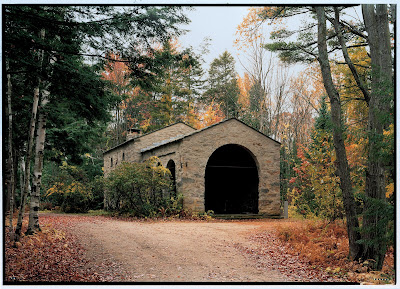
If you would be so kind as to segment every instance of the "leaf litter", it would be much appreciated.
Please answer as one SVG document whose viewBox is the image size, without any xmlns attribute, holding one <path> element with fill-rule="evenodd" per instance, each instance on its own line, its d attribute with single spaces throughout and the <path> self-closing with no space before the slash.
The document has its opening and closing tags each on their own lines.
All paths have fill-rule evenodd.
<svg viewBox="0 0 400 289">
<path fill-rule="evenodd" d="M 248 238 L 254 243 L 251 248 L 235 244 L 237 248 L 255 260 L 258 266 L 278 271 L 287 276 L 289 281 L 300 282 L 354 282 L 371 285 L 395 283 L 394 256 L 392 247 L 387 251 L 382 272 L 370 271 L 366 263 L 361 263 L 348 259 L 348 238 L 344 223 L 340 221 L 332 223 L 321 221 L 295 220 L 282 220 L 278 221 L 267 221 L 264 229 L 258 230 Z"/>
<path fill-rule="evenodd" d="M 346 254 L 348 243 L 345 230 L 336 224 L 331 225 L 301 221 L 266 220 L 264 229 L 258 229 L 247 238 L 251 241 L 248 245 L 237 243 L 232 246 L 255 261 L 257 268 L 275 270 L 286 276 L 288 281 L 297 282 L 359 282 L 363 284 L 394 284 L 394 259 L 393 248 L 389 248 L 386 256 L 383 270 L 379 272 L 370 271 L 362 264 L 348 260 Z M 105 217 L 69 215 L 43 214 L 41 218 L 41 231 L 29 236 L 24 236 L 13 246 L 8 231 L 5 235 L 5 275 L 4 279 L 5 283 L 22 282 L 120 282 L 136 279 L 137 276 L 129 276 L 123 268 L 121 263 L 116 262 L 113 258 L 105 258 L 100 261 L 89 260 L 86 256 L 80 240 L 72 233 L 74 227 L 83 222 L 89 222 L 99 226 Z M 23 225 L 23 233 L 27 228 L 27 220 Z"/>
<path fill-rule="evenodd" d="M 10 232 L 5 233 L 5 273 L 4 282 L 11 283 L 16 282 L 20 283 L 27 282 L 100 282 L 123 281 L 127 278 L 120 269 L 121 264 L 107 260 L 99 265 L 91 263 L 84 256 L 84 250 L 76 238 L 71 232 L 72 228 L 81 222 L 91 222 L 97 225 L 101 224 L 101 217 L 91 217 L 72 215 L 60 215 L 46 214 L 40 216 L 41 226 L 41 230 L 33 235 L 22 235 L 20 241 L 14 247 L 10 239 Z M 27 227 L 27 221 L 24 221 L 22 232 L 25 232 Z"/>
</svg>

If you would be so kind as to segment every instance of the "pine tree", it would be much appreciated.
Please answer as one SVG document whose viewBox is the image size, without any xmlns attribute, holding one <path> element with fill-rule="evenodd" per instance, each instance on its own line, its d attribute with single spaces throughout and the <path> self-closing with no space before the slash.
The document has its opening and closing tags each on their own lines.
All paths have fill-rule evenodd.
<svg viewBox="0 0 400 289">
<path fill-rule="evenodd" d="M 297 206 L 297 211 L 305 215 L 312 215 L 332 221 L 343 216 L 344 212 L 341 192 L 339 182 L 334 164 L 336 160 L 335 152 L 333 148 L 332 127 L 332 123 L 326 100 L 326 96 L 321 97 L 319 113 L 315 121 L 314 128 L 312 132 L 312 140 L 309 146 L 298 149 L 298 156 L 300 159 L 300 163 L 294 166 L 297 180 L 293 180 L 296 189 L 293 195 Z"/>
<path fill-rule="evenodd" d="M 170 40 L 165 42 L 159 47 L 146 53 L 136 60 L 141 62 L 140 67 L 129 67 L 133 76 L 138 72 L 141 77 L 131 77 L 131 86 L 139 91 L 135 96 L 129 99 L 128 104 L 130 111 L 135 114 L 134 118 L 137 119 L 138 125 L 145 131 L 149 131 L 160 128 L 178 121 L 185 121 L 189 123 L 196 123 L 196 114 L 197 100 L 203 85 L 203 71 L 201 67 L 201 57 L 193 52 L 192 48 L 187 48 L 181 51 L 178 46 L 178 42 Z M 148 71 L 152 71 L 151 75 Z"/>
<path fill-rule="evenodd" d="M 212 101 L 221 104 L 221 108 L 224 113 L 226 118 L 237 117 L 239 112 L 238 101 L 240 92 L 237 80 L 237 74 L 235 70 L 235 61 L 232 55 L 226 51 L 221 55 L 212 61 L 208 74 L 208 88 L 204 95 L 204 102 L 209 103 Z"/>
<path fill-rule="evenodd" d="M 30 115 L 36 115 L 37 104 L 44 91 L 48 91 L 48 139 L 50 144 L 64 150 L 79 159 L 77 147 L 83 148 L 85 144 L 78 139 L 72 139 L 73 133 L 83 127 L 93 127 L 100 121 L 107 121 L 111 98 L 104 91 L 104 84 L 98 73 L 99 67 L 92 63 L 101 65 L 109 51 L 118 50 L 123 54 L 128 49 L 139 46 L 149 48 L 156 41 L 164 41 L 180 34 L 179 23 L 187 23 L 188 19 L 183 15 L 181 7 L 167 7 L 135 6 L 120 9 L 112 6 L 55 6 L 25 5 L 6 5 L 3 10 L 5 37 L 3 38 L 4 54 L 9 65 L 6 73 L 10 75 L 13 88 L 12 109 L 21 106 L 21 119 L 25 119 Z M 20 217 L 16 231 L 18 236 L 20 232 L 27 191 L 30 183 L 30 155 L 33 137 L 26 142 L 27 150 L 24 193 L 21 203 Z M 26 131 L 35 131 L 36 116 L 30 121 L 31 125 L 22 125 L 20 131 L 13 135 L 14 140 L 9 140 L 15 143 L 18 138 L 26 138 Z M 32 217 L 36 219 L 39 202 L 35 202 Z M 33 100 L 22 101 L 20 95 L 33 95 Z M 88 65 L 89 57 L 92 64 Z M 40 168 L 36 173 L 40 174 Z"/>
</svg>

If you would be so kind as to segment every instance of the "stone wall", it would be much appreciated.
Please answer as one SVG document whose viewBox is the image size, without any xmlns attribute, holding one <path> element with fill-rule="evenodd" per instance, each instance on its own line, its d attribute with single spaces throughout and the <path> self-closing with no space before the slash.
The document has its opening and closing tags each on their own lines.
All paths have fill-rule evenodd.
<svg viewBox="0 0 400 289">
<path fill-rule="evenodd" d="M 280 215 L 280 188 L 279 184 L 280 160 L 280 144 L 250 128 L 239 121 L 232 119 L 183 139 L 180 149 L 180 153 L 182 165 L 181 189 L 184 193 L 184 202 L 185 207 L 194 211 L 204 211 L 205 173 L 207 162 L 214 151 L 220 147 L 227 144 L 236 144 L 245 147 L 253 156 L 257 165 L 259 174 L 259 213 L 269 215 Z"/>
<path fill-rule="evenodd" d="M 174 142 L 163 146 L 153 150 L 148 151 L 142 154 L 143 161 L 153 156 L 156 156 L 160 159 L 160 163 L 165 167 L 167 167 L 168 162 L 173 159 L 176 169 L 175 177 L 176 181 L 176 188 L 178 193 L 183 193 L 182 188 L 182 170 L 181 165 L 182 167 L 181 156 L 180 151 L 181 141 L 177 141 L 179 142 Z"/>
<path fill-rule="evenodd" d="M 104 154 L 105 166 L 105 175 L 111 170 L 110 159 L 121 161 L 123 153 L 126 161 L 133 162 L 142 161 L 152 156 L 158 156 L 163 166 L 167 166 L 168 160 L 173 160 L 176 167 L 176 177 L 177 191 L 184 195 L 184 208 L 203 213 L 205 209 L 205 173 L 207 162 L 214 151 L 226 144 L 235 144 L 244 147 L 253 157 L 257 165 L 259 181 L 258 190 L 259 194 L 258 207 L 260 214 L 271 215 L 280 215 L 280 187 L 279 183 L 280 173 L 280 144 L 235 119 L 231 119 L 221 123 L 187 136 L 184 138 L 149 149 L 141 153 L 140 150 L 151 147 L 154 143 L 194 131 L 191 127 L 180 123 L 130 141 Z"/>
</svg>

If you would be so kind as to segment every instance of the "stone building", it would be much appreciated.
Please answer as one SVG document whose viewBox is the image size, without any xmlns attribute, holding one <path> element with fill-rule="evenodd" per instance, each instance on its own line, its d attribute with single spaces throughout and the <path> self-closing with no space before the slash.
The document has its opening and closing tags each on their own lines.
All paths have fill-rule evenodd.
<svg viewBox="0 0 400 289">
<path fill-rule="evenodd" d="M 197 130 L 181 122 L 166 127 L 147 134 L 141 135 L 139 130 L 132 129 L 128 132 L 127 141 L 109 150 L 104 153 L 104 170 L 105 176 L 121 162 L 141 162 L 152 156 L 157 156 L 162 164 L 171 170 L 177 191 L 183 194 L 184 208 L 190 209 L 195 212 L 201 212 L 212 210 L 217 214 L 260 214 L 272 216 L 280 215 L 280 187 L 279 183 L 280 171 L 280 143 L 268 137 L 235 118 L 231 118 L 205 128 Z"/>
</svg>

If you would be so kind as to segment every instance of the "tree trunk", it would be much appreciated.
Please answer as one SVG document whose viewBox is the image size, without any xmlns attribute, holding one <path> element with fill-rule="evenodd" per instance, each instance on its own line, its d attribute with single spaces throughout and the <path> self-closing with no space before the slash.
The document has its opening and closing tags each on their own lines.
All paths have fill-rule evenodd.
<svg viewBox="0 0 400 289">
<path fill-rule="evenodd" d="M 22 189 L 22 193 L 21 202 L 19 209 L 19 213 L 15 233 L 15 241 L 19 241 L 21 233 L 26 201 L 29 192 L 30 178 L 30 164 L 35 131 L 37 114 L 39 100 L 39 96 L 41 81 L 41 76 L 40 76 L 42 68 L 44 55 L 44 51 L 40 50 L 38 55 L 39 65 L 39 70 L 36 79 L 36 86 L 34 89 L 33 99 L 32 112 L 28 136 L 26 156 L 25 162 L 24 185 Z M 42 39 L 45 37 L 45 30 L 41 29 L 39 34 Z"/>
<path fill-rule="evenodd" d="M 25 167 L 25 160 L 24 156 L 21 156 L 19 165 L 20 169 L 20 186 L 20 190 L 21 194 L 20 199 L 22 199 L 24 183 Z M 30 191 L 30 188 L 29 189 Z"/>
<path fill-rule="evenodd" d="M 32 114 L 30 124 L 30 130 L 28 136 L 28 142 L 25 163 L 24 182 L 22 190 L 21 202 L 20 204 L 17 224 L 15 232 L 15 241 L 19 241 L 20 236 L 21 234 L 23 217 L 24 215 L 26 200 L 29 192 L 30 178 L 30 162 L 32 154 L 32 150 L 36 123 L 36 119 L 39 97 L 39 92 L 40 78 L 38 85 L 34 90 L 34 99 L 32 109 Z"/>
<path fill-rule="evenodd" d="M 341 118 L 341 107 L 339 94 L 334 85 L 329 62 L 328 57 L 326 37 L 327 36 L 326 25 L 326 19 L 324 7 L 318 5 L 316 8 L 318 23 L 318 59 L 322 73 L 324 86 L 330 99 L 331 107 L 331 116 L 333 124 L 333 138 L 336 155 L 337 172 L 340 178 L 340 185 L 343 196 L 343 200 L 346 216 L 347 226 L 349 241 L 350 257 L 356 260 L 359 258 L 362 251 L 361 245 L 356 242 L 360 239 L 360 234 L 358 230 L 359 224 L 356 214 L 354 196 L 352 190 L 352 186 L 349 167 L 345 147 L 343 136 L 343 128 Z"/>
<path fill-rule="evenodd" d="M 43 91 L 42 96 L 40 107 L 39 109 L 38 124 L 35 148 L 34 176 L 33 178 L 31 194 L 29 219 L 28 228 L 26 234 L 32 234 L 36 231 L 40 230 L 38 214 L 40 202 L 40 192 L 42 176 L 43 164 L 43 158 L 45 141 L 46 129 L 46 120 L 47 114 L 45 110 L 45 107 L 48 102 L 48 91 Z"/>
<path fill-rule="evenodd" d="M 347 47 L 345 41 L 345 40 L 342 34 L 339 19 L 339 11 L 338 7 L 334 7 L 335 15 L 334 27 L 339 41 L 344 58 L 357 84 L 357 85 L 363 94 L 364 98 L 367 103 L 368 106 L 369 104 L 370 96 L 366 85 L 359 76 L 359 75 L 355 66 L 352 62 L 348 53 Z"/>
<path fill-rule="evenodd" d="M 379 154 L 383 148 L 383 131 L 391 121 L 387 118 L 391 112 L 391 103 L 393 100 L 393 76 L 390 38 L 387 5 L 362 5 L 362 9 L 364 21 L 368 35 L 368 41 L 370 49 L 372 71 L 371 74 L 371 88 L 368 119 L 368 130 L 369 134 L 368 153 L 368 163 L 366 175 L 366 184 L 365 188 L 366 198 L 364 206 L 363 227 L 363 239 L 369 241 L 364 245 L 363 258 L 365 260 L 371 259 L 376 261 L 372 267 L 378 271 L 382 268 L 387 246 L 386 242 L 382 236 L 386 235 L 387 225 L 387 216 L 380 211 L 376 209 L 376 202 L 386 204 L 385 169 L 382 158 Z"/>
<path fill-rule="evenodd" d="M 13 124 L 12 113 L 11 98 L 12 90 L 11 75 L 7 72 L 7 99 L 6 116 L 8 120 L 8 144 L 7 148 L 8 153 L 7 158 L 7 169 L 9 177 L 6 182 L 7 182 L 7 195 L 5 216 L 8 210 L 9 216 L 9 223 L 10 221 L 9 228 L 10 234 L 13 234 L 13 225 L 12 220 L 13 222 L 14 202 L 14 187 L 15 182 L 14 175 L 14 166 L 13 147 L 12 122 Z M 6 70 L 9 70 L 8 63 L 6 63 Z M 11 235 L 11 240 L 13 237 Z"/>
<path fill-rule="evenodd" d="M 17 183 L 18 175 L 18 168 L 19 156 L 20 152 L 13 146 L 13 168 L 14 169 L 13 173 L 14 177 L 13 196 L 14 203 L 13 208 L 14 213 L 15 213 L 17 206 L 18 208 L 16 201 L 16 194 L 18 186 L 18 181 Z"/>
</svg>

